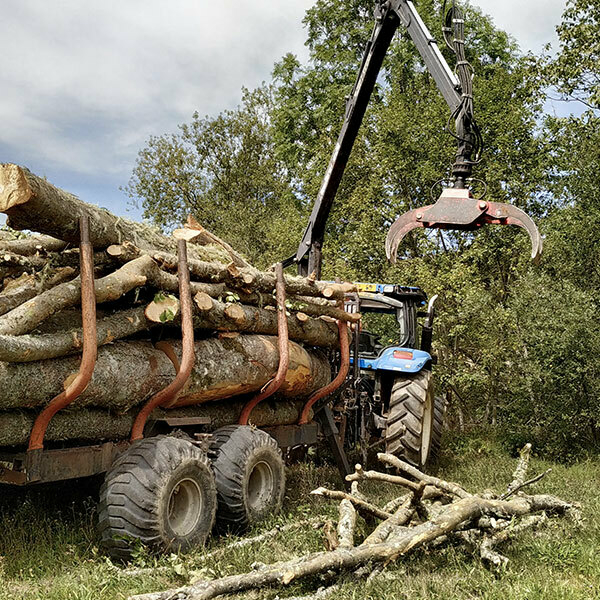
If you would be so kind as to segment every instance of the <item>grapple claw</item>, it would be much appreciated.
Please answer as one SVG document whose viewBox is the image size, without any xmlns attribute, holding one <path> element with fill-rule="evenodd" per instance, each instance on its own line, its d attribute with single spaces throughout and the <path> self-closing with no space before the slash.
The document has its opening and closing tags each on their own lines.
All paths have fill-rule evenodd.
<svg viewBox="0 0 600 600">
<path fill-rule="evenodd" d="M 391 227 L 386 238 L 386 253 L 389 260 L 395 263 L 398 246 L 407 233 L 416 228 L 434 228 L 472 231 L 486 224 L 513 225 L 519 226 L 527 231 L 530 237 L 532 245 L 532 259 L 537 262 L 541 256 L 543 244 L 539 231 L 531 218 L 522 210 L 512 205 L 476 200 L 468 189 L 447 188 L 443 191 L 436 204 L 413 210 L 406 213 L 397 219 Z"/>
</svg>

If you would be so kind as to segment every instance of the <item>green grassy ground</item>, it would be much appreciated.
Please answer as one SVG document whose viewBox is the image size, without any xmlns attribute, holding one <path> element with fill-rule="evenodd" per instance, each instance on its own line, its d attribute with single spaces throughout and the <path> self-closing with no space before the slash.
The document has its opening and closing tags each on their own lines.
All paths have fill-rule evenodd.
<svg viewBox="0 0 600 600">
<path fill-rule="evenodd" d="M 261 545 L 234 550 L 208 561 L 201 560 L 204 550 L 182 557 L 173 556 L 156 559 L 141 551 L 135 562 L 140 567 L 155 565 L 165 567 L 159 575 L 131 577 L 120 574 L 99 551 L 94 527 L 96 482 L 79 483 L 10 493 L 0 488 L 0 599 L 95 600 L 126 598 L 130 594 L 163 589 L 185 583 L 188 577 L 212 577 L 244 571 L 255 561 L 270 562 L 324 548 L 321 533 L 309 528 L 291 533 Z M 418 552 L 398 564 L 389 566 L 385 574 L 369 583 L 352 581 L 350 577 L 340 579 L 341 587 L 331 598 L 384 600 L 415 599 L 465 600 L 478 598 L 505 600 L 518 599 L 539 600 L 600 598 L 600 459 L 590 459 L 570 466 L 554 465 L 536 458 L 532 461 L 530 472 L 535 474 L 552 466 L 553 472 L 536 486 L 536 491 L 556 494 L 565 499 L 582 503 L 585 521 L 583 528 L 577 529 L 569 521 L 553 520 L 543 531 L 526 534 L 502 550 L 511 559 L 508 568 L 502 574 L 493 574 L 482 566 L 478 558 L 465 549 L 454 547 L 428 552 Z M 471 442 L 444 456 L 439 475 L 460 482 L 470 490 L 481 491 L 487 488 L 504 490 L 516 461 L 490 443 Z M 291 522 L 315 515 L 335 517 L 338 507 L 333 503 L 310 497 L 308 492 L 321 484 L 339 488 L 340 480 L 332 468 L 301 464 L 290 469 L 288 491 L 283 514 L 260 527 L 254 533 L 270 528 L 276 523 Z M 238 596 L 246 598 L 271 599 L 311 592 L 319 582 L 309 581 L 281 590 L 265 590 Z M 383 502 L 395 496 L 389 487 L 368 489 L 371 496 Z M 229 543 L 231 537 L 211 540 L 210 549 Z"/>
</svg>

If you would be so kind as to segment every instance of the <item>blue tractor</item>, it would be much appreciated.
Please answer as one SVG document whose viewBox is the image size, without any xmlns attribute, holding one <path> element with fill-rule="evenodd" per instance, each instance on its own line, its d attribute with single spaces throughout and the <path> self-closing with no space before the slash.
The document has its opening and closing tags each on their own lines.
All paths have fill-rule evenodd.
<svg viewBox="0 0 600 600">
<path fill-rule="evenodd" d="M 382 447 L 385 443 L 385 451 L 401 457 L 418 466 L 424 467 L 434 461 L 439 450 L 445 409 L 444 400 L 433 393 L 432 367 L 435 361 L 431 351 L 435 296 L 427 303 L 427 296 L 419 288 L 388 284 L 358 283 L 358 293 L 346 303 L 346 311 L 362 313 L 362 327 L 354 339 L 349 382 L 344 397 L 342 427 L 347 446 L 359 447 L 365 454 L 369 447 Z M 419 344 L 418 317 L 424 317 Z"/>
</svg>

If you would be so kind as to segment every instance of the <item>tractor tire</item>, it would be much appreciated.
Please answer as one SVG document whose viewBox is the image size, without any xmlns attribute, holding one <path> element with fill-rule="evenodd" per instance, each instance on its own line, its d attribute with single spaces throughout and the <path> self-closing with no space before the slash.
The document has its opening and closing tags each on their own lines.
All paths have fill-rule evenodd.
<svg viewBox="0 0 600 600">
<path fill-rule="evenodd" d="M 285 490 L 285 467 L 281 452 L 275 440 L 264 431 L 248 426 L 231 425 L 217 430 L 213 433 L 209 453 L 215 475 L 218 502 L 217 517 L 217 527 L 222 531 L 242 531 L 281 509 Z"/>
<path fill-rule="evenodd" d="M 214 526 L 217 504 L 215 481 L 208 456 L 188 440 L 167 436 L 158 436 L 141 440 L 135 443 L 117 459 L 106 477 L 100 492 L 99 513 L 99 528 L 102 546 L 112 558 L 128 560 L 140 542 L 156 551 L 184 551 L 204 543 Z"/>
<path fill-rule="evenodd" d="M 431 377 L 431 371 L 425 370 L 412 376 L 398 376 L 394 381 L 390 397 L 386 426 L 386 452 L 399 457 L 419 468 L 424 468 L 432 463 L 432 446 L 435 453 L 435 445 L 432 438 L 436 437 L 438 448 L 441 435 L 441 423 L 436 423 L 434 406 L 435 402 Z"/>
<path fill-rule="evenodd" d="M 440 396 L 435 396 L 434 401 L 434 415 L 431 436 L 431 445 L 427 465 L 431 466 L 437 463 L 440 455 L 442 438 L 446 411 L 446 402 L 444 398 Z"/>
</svg>

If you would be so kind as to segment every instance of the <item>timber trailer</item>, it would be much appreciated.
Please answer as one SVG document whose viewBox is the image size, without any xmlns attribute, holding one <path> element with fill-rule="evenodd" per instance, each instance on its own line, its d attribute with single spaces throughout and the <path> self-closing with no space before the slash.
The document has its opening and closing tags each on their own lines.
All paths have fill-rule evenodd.
<svg viewBox="0 0 600 600">
<path fill-rule="evenodd" d="M 250 411 L 269 394 L 269 388 L 241 406 L 239 420 L 223 424 L 207 416 L 202 405 L 193 416 L 151 419 L 153 409 L 166 405 L 183 388 L 194 362 L 194 335 L 185 242 L 179 240 L 179 287 L 182 317 L 182 359 L 174 380 L 148 401 L 136 416 L 128 433 L 102 443 L 73 444 L 44 444 L 45 433 L 54 415 L 74 401 L 91 379 L 97 354 L 93 258 L 88 236 L 91 224 L 82 218 L 80 251 L 81 273 L 81 297 L 84 337 L 81 365 L 77 376 L 39 415 L 30 434 L 28 448 L 7 448 L 0 452 L 0 483 L 23 486 L 67 480 L 106 473 L 100 496 L 98 516 L 103 548 L 114 557 L 128 559 L 138 540 L 159 551 L 183 550 L 204 542 L 215 525 L 241 529 L 281 507 L 285 484 L 285 469 L 281 449 L 315 444 L 321 435 L 329 440 L 342 473 L 349 472 L 343 437 L 363 450 L 378 436 L 402 457 L 419 464 L 426 463 L 440 431 L 431 427 L 444 409 L 434 398 L 431 385 L 433 303 L 426 312 L 420 349 L 416 349 L 416 318 L 426 299 L 421 291 L 389 284 L 370 284 L 345 301 L 349 309 L 394 314 L 400 335 L 393 346 L 380 345 L 374 336 L 356 326 L 350 343 L 346 323 L 339 322 L 340 346 L 337 377 L 308 399 L 297 422 L 264 429 L 248 426 Z M 532 257 L 539 257 L 543 244 L 533 221 L 516 207 L 474 198 L 469 188 L 472 169 L 481 149 L 481 137 L 473 116 L 471 69 L 464 55 L 464 20 L 454 3 L 445 16 L 444 39 L 457 58 L 457 75 L 451 70 L 410 0 L 376 0 L 375 26 L 347 104 L 344 122 L 305 232 L 296 255 L 276 266 L 278 285 L 283 282 L 283 268 L 296 263 L 301 274 L 321 277 L 321 254 L 326 221 L 387 50 L 400 24 L 407 30 L 449 106 L 456 125 L 457 152 L 452 187 L 445 188 L 436 204 L 404 214 L 392 225 L 385 244 L 388 257 L 394 261 L 400 240 L 412 229 L 428 227 L 472 231 L 486 224 L 513 224 L 527 229 L 532 241 Z M 282 351 L 285 347 L 286 337 L 282 327 L 278 330 Z M 286 368 L 280 351 L 280 368 L 274 379 Z"/>
</svg>

